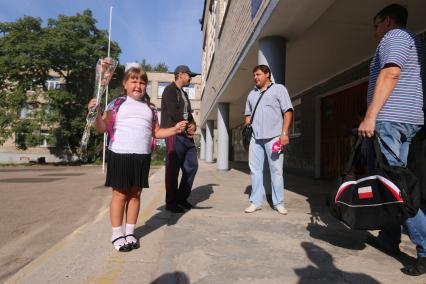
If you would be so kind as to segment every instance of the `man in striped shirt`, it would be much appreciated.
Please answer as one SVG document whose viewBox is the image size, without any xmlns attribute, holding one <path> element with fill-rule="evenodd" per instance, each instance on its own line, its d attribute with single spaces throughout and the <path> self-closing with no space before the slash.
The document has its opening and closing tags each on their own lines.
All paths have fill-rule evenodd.
<svg viewBox="0 0 426 284">
<path fill-rule="evenodd" d="M 408 14 L 407 10 L 402 6 L 397 4 L 392 4 L 380 11 L 374 18 L 375 36 L 380 41 L 370 66 L 370 74 L 367 101 L 368 99 L 368 108 L 364 119 L 358 129 L 359 136 L 372 137 L 375 130 L 404 164 L 395 159 L 387 150 L 382 147 L 382 152 L 386 157 L 390 165 L 405 166 L 407 162 L 408 150 L 412 139 L 424 123 L 423 102 L 423 93 L 422 76 L 424 71 L 424 50 L 421 42 L 415 34 L 406 29 Z M 401 269 L 406 274 L 416 276 L 426 273 L 426 217 L 420 208 L 416 216 L 405 221 L 405 226 L 412 242 L 416 245 L 418 258 L 415 263 Z M 401 227 L 396 227 L 380 231 L 379 236 L 371 240 L 379 247 L 390 252 L 399 252 L 399 244 L 401 240 Z"/>
</svg>

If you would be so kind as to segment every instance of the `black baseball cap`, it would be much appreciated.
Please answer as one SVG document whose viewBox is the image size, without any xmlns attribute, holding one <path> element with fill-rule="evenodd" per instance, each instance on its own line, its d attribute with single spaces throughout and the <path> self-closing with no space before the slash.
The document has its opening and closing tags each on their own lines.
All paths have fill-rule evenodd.
<svg viewBox="0 0 426 284">
<path fill-rule="evenodd" d="M 198 75 L 198 74 L 195 73 L 190 70 L 188 66 L 184 65 L 181 65 L 177 66 L 174 72 L 174 74 L 183 73 L 187 73 L 190 77 L 194 77 Z"/>
</svg>

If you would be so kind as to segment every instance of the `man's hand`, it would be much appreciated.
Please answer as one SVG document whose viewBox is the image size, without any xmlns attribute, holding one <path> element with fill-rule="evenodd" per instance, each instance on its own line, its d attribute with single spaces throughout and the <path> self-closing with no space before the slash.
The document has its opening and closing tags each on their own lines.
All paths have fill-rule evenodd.
<svg viewBox="0 0 426 284">
<path fill-rule="evenodd" d="M 192 123 L 192 122 L 188 124 L 188 127 L 186 133 L 187 131 L 187 136 L 191 138 L 193 137 L 196 131 L 196 127 L 195 123 Z"/>
<path fill-rule="evenodd" d="M 367 118 L 365 118 L 361 123 L 358 128 L 358 135 L 365 138 L 367 137 L 370 138 L 374 135 L 375 125 L 375 119 Z"/>
<path fill-rule="evenodd" d="M 187 125 L 187 121 L 184 120 L 179 122 L 175 125 L 175 129 L 176 133 L 180 133 L 184 132 L 185 129 Z"/>
<path fill-rule="evenodd" d="M 282 132 L 280 136 L 280 142 L 282 147 L 283 147 L 289 144 L 289 137 L 287 133 L 286 132 Z"/>
</svg>

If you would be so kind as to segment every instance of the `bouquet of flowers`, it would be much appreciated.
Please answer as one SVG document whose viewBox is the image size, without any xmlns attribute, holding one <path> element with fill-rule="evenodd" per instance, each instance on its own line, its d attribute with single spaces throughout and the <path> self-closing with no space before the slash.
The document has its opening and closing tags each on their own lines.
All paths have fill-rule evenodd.
<svg viewBox="0 0 426 284">
<path fill-rule="evenodd" d="M 81 155 L 85 156 L 87 149 L 87 145 L 89 140 L 91 127 L 96 117 L 98 109 L 100 105 L 103 96 L 111 78 L 119 62 L 111 58 L 107 57 L 108 58 L 99 59 L 96 66 L 96 75 L 94 95 L 93 98 L 96 98 L 96 106 L 89 110 L 86 119 L 86 124 L 81 141 L 80 148 Z"/>
</svg>

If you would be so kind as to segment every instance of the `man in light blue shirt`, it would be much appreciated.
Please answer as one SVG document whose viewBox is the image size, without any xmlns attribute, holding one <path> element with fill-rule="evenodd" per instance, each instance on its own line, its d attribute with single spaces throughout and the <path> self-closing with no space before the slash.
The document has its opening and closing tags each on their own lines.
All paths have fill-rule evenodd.
<svg viewBox="0 0 426 284">
<path fill-rule="evenodd" d="M 265 192 L 263 185 L 263 169 L 265 156 L 269 165 L 271 178 L 272 198 L 274 208 L 281 214 L 288 214 L 284 206 L 284 189 L 283 168 L 284 154 L 272 151 L 273 144 L 278 141 L 282 148 L 289 144 L 288 132 L 292 121 L 293 113 L 293 109 L 289 95 L 286 88 L 280 84 L 275 84 L 271 82 L 271 72 L 268 66 L 264 65 L 258 65 L 253 70 L 253 76 L 256 87 L 250 92 L 247 99 L 245 113 L 245 123 L 249 125 L 255 106 L 259 100 L 259 103 L 253 117 L 252 125 L 253 131 L 253 136 L 251 139 L 249 149 L 249 164 L 251 173 L 252 189 L 250 196 L 250 206 L 244 210 L 247 214 L 260 210 Z"/>
<path fill-rule="evenodd" d="M 402 6 L 397 4 L 392 4 L 380 11 L 374 18 L 375 35 L 380 41 L 370 66 L 370 76 L 367 99 L 369 105 L 364 119 L 358 129 L 359 136 L 372 137 L 375 130 L 404 164 L 399 161 L 386 149 L 382 147 L 381 151 L 387 159 L 390 165 L 403 166 L 407 165 L 408 150 L 412 139 L 421 128 L 424 123 L 423 102 L 423 93 L 422 74 L 424 74 L 424 48 L 418 37 L 413 33 L 406 29 L 408 14 L 407 10 Z M 409 275 L 416 276 L 426 273 L 426 216 L 420 208 L 417 215 L 406 220 L 405 226 L 412 242 L 416 245 L 418 259 L 414 264 L 403 268 L 402 272 Z M 401 240 L 401 229 L 399 226 L 380 231 L 379 236 L 369 241 L 384 250 L 395 253 L 399 253 L 399 244 Z"/>
</svg>

